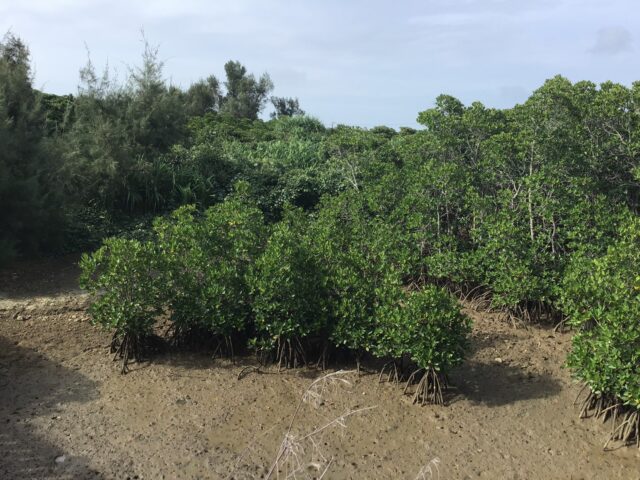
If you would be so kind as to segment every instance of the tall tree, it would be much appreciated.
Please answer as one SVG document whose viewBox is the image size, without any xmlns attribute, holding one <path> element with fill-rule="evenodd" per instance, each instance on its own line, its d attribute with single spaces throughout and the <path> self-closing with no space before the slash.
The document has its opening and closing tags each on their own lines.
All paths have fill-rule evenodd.
<svg viewBox="0 0 640 480">
<path fill-rule="evenodd" d="M 306 114 L 300 107 L 298 98 L 292 98 L 272 96 L 270 100 L 275 110 L 271 114 L 271 118 L 278 118 L 285 117 L 300 116 Z"/>
<path fill-rule="evenodd" d="M 185 93 L 185 102 L 188 116 L 201 116 L 209 112 L 214 112 L 219 110 L 222 96 L 221 94 L 219 81 L 215 76 L 211 75 L 204 79 L 198 81 L 192 84 Z"/>
<path fill-rule="evenodd" d="M 32 88 L 32 80 L 29 51 L 26 45 L 17 37 L 9 32 L 0 42 L 0 206 L 0 260 L 11 256 L 17 251 L 25 251 L 38 248 L 46 240 L 46 233 L 53 231 L 53 222 L 49 221 L 55 206 L 48 188 L 48 164 L 43 143 L 44 122 L 40 106 L 39 93 Z"/>
<path fill-rule="evenodd" d="M 226 79 L 225 86 L 227 91 L 222 103 L 221 112 L 230 114 L 235 117 L 244 118 L 255 120 L 264 107 L 270 93 L 274 87 L 269 75 L 265 73 L 257 79 L 253 74 L 247 74 L 246 68 L 240 63 L 236 61 L 230 61 L 225 64 Z"/>
<path fill-rule="evenodd" d="M 76 118 L 73 129 L 69 132 L 66 167 L 69 172 L 65 179 L 70 194 L 82 205 L 91 200 L 100 207 L 108 210 L 141 211 L 156 211 L 166 204 L 172 185 L 172 174 L 160 159 L 173 145 L 181 143 L 186 135 L 187 115 L 183 92 L 167 83 L 163 76 L 163 63 L 159 60 L 157 49 L 146 43 L 140 66 L 130 69 L 127 83 L 122 86 L 110 78 L 108 68 L 103 75 L 98 75 L 90 61 L 81 72 L 81 83 L 75 103 Z"/>
</svg>

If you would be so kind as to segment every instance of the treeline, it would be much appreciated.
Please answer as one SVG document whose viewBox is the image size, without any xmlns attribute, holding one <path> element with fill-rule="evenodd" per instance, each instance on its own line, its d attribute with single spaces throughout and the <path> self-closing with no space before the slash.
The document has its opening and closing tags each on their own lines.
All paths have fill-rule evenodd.
<svg viewBox="0 0 640 480">
<path fill-rule="evenodd" d="M 326 350 L 318 344 L 392 360 L 395 373 L 411 361 L 422 377 L 416 400 L 436 401 L 437 386 L 452 366 L 462 361 L 469 327 L 451 300 L 450 293 L 503 312 L 514 322 L 533 321 L 561 322 L 577 331 L 569 364 L 591 390 L 582 413 L 614 417 L 614 438 L 640 440 L 640 272 L 638 268 L 640 180 L 640 84 L 573 82 L 559 76 L 547 81 L 522 104 L 509 109 L 491 109 L 477 102 L 467 106 L 447 94 L 437 98 L 435 106 L 417 115 L 422 129 L 327 127 L 302 113 L 295 99 L 274 99 L 277 117 L 267 122 L 256 118 L 271 89 L 267 77 L 253 78 L 237 63 L 228 63 L 223 87 L 212 77 L 182 92 L 163 81 L 155 50 L 149 49 L 124 86 L 117 86 L 88 65 L 77 97 L 45 97 L 31 89 L 26 48 L 10 37 L 2 46 L 3 118 L 0 135 L 4 142 L 0 191 L 4 247 L 33 248 L 58 238 L 77 249 L 97 244 L 105 236 L 123 232 L 128 239 L 109 240 L 96 255 L 84 257 L 85 285 L 100 293 L 94 308 L 95 319 L 115 330 L 114 347 L 126 356 L 150 335 L 158 318 L 168 314 L 178 339 L 204 333 L 268 352 L 281 363 L 306 363 Z M 120 308 L 122 297 L 132 308 Z"/>
<path fill-rule="evenodd" d="M 163 65 L 156 49 L 146 44 L 140 65 L 129 69 L 123 82 L 113 77 L 108 68 L 99 73 L 90 60 L 80 73 L 80 84 L 76 95 L 57 96 L 34 89 L 28 48 L 18 37 L 8 33 L 0 43 L 0 185 L 0 263 L 20 254 L 55 253 L 95 247 L 106 236 L 149 224 L 151 216 L 190 202 L 206 206 L 221 200 L 229 191 L 232 180 L 251 174 L 249 165 L 236 162 L 225 154 L 225 144 L 232 140 L 240 141 L 269 135 L 273 127 L 257 118 L 268 103 L 273 104 L 272 120 L 304 114 L 297 99 L 269 96 L 275 87 L 267 74 L 256 77 L 237 61 L 225 63 L 225 82 L 210 76 L 183 89 L 171 85 L 163 76 Z"/>
</svg>

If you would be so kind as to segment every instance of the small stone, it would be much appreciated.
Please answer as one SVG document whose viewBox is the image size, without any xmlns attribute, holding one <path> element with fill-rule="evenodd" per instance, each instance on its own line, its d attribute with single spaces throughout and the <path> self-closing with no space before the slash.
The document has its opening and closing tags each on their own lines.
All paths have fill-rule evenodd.
<svg viewBox="0 0 640 480">
<path fill-rule="evenodd" d="M 66 460 L 66 456 L 64 455 L 62 455 L 55 458 L 55 463 L 57 464 L 61 464 L 65 462 Z"/>
<path fill-rule="evenodd" d="M 497 357 L 493 360 L 497 363 L 503 363 L 503 359 L 501 357 Z"/>
</svg>

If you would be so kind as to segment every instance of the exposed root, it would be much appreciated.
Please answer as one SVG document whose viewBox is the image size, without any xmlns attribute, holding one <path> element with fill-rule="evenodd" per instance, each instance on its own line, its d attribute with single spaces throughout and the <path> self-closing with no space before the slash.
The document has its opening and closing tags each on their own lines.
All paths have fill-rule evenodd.
<svg viewBox="0 0 640 480">
<path fill-rule="evenodd" d="M 623 404 L 620 400 L 613 396 L 609 395 L 596 394 L 590 391 L 586 398 L 582 401 L 580 411 L 580 418 L 586 418 L 591 416 L 604 422 L 611 420 L 612 429 L 609 437 L 604 445 L 604 449 L 608 449 L 610 442 L 620 442 L 624 445 L 635 445 L 640 449 L 640 410 Z M 579 394 L 584 391 L 584 387 Z"/>
<path fill-rule="evenodd" d="M 514 329 L 521 328 L 527 329 L 526 325 L 531 323 L 531 316 L 529 311 L 519 306 L 511 307 L 506 309 L 503 313 L 505 320 L 509 322 Z"/>
<path fill-rule="evenodd" d="M 568 326 L 567 325 L 567 318 L 562 318 L 555 326 L 553 330 L 554 333 L 564 333 L 572 327 Z"/>
<path fill-rule="evenodd" d="M 482 289 L 486 287 L 480 285 L 473 288 L 467 293 L 464 295 L 460 295 L 462 301 L 469 305 L 470 308 L 477 311 L 485 311 L 490 309 L 491 303 L 491 294 L 489 290 L 482 291 Z"/>
<path fill-rule="evenodd" d="M 447 389 L 447 384 L 446 377 L 438 373 L 432 368 L 424 369 L 420 368 L 412 373 L 409 377 L 404 389 L 403 394 L 407 393 L 414 382 L 416 378 L 420 378 L 413 395 L 412 403 L 419 403 L 422 405 L 429 404 L 444 405 L 443 390 Z"/>
<path fill-rule="evenodd" d="M 304 366 L 308 365 L 305 349 L 298 337 L 297 336 L 291 339 L 287 339 L 279 338 L 277 342 L 275 362 L 277 363 L 279 371 L 283 368 L 296 368 L 300 366 Z"/>
<path fill-rule="evenodd" d="M 242 369 L 239 373 L 236 380 L 240 380 L 252 373 L 262 373 L 259 366 L 247 366 Z"/>
<path fill-rule="evenodd" d="M 545 322 L 556 326 L 555 331 L 564 327 L 566 321 L 562 317 L 561 313 L 550 304 L 540 301 L 530 301 L 519 305 L 508 307 L 502 310 L 507 320 L 516 328 L 520 326 L 525 328 L 532 323 L 538 323 Z M 497 311 L 502 308 L 496 307 Z"/>
<path fill-rule="evenodd" d="M 325 371 L 327 362 L 329 347 L 329 343 L 326 341 L 324 341 L 322 351 L 315 365 L 316 368 L 320 368 L 323 371 Z"/>
<path fill-rule="evenodd" d="M 604 445 L 604 449 L 608 448 L 610 442 L 615 441 L 620 442 L 624 445 L 634 445 L 640 449 L 640 410 L 619 405 L 615 405 L 613 411 L 612 432 L 610 437 Z"/>
<path fill-rule="evenodd" d="M 383 378 L 386 372 L 386 381 L 389 382 L 393 381 L 393 383 L 398 384 L 402 379 L 402 374 L 399 370 L 397 360 L 393 360 L 384 364 L 380 371 L 379 376 L 379 383 L 383 383 Z"/>
<path fill-rule="evenodd" d="M 145 336 L 134 335 L 129 333 L 125 333 L 121 335 L 114 333 L 110 347 L 110 352 L 114 354 L 114 361 L 122 358 L 122 364 L 121 373 L 125 374 L 129 372 L 128 365 L 130 359 L 134 359 L 139 362 L 142 358 L 143 351 L 146 344 L 149 343 L 149 338 Z"/>
</svg>

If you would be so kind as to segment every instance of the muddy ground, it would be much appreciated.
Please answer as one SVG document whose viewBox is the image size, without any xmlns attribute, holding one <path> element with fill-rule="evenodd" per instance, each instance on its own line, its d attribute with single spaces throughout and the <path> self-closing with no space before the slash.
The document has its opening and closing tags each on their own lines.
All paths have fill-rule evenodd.
<svg viewBox="0 0 640 480">
<path fill-rule="evenodd" d="M 279 372 L 271 368 L 254 371 L 252 358 L 239 358 L 236 363 L 213 358 L 207 353 L 168 352 L 133 368 L 124 376 L 108 354 L 109 335 L 90 325 L 86 312 L 87 299 L 77 287 L 75 257 L 54 260 L 22 262 L 0 271 L 0 479 L 60 479 L 93 478 L 184 479 L 264 478 L 274 463 L 285 437 L 289 448 L 280 458 L 280 478 L 299 467 L 298 478 L 358 479 L 475 478 L 504 479 L 640 479 L 640 452 L 634 448 L 620 448 L 605 452 L 602 447 L 611 426 L 592 420 L 579 420 L 574 402 L 579 389 L 563 366 L 571 335 L 542 327 L 515 329 L 493 314 L 468 312 L 474 318 L 473 349 L 467 362 L 450 376 L 454 386 L 444 407 L 414 406 L 398 385 L 380 381 L 377 372 L 357 376 L 350 364 L 325 371 L 302 369 Z M 350 370 L 321 379 L 338 368 Z"/>
</svg>

